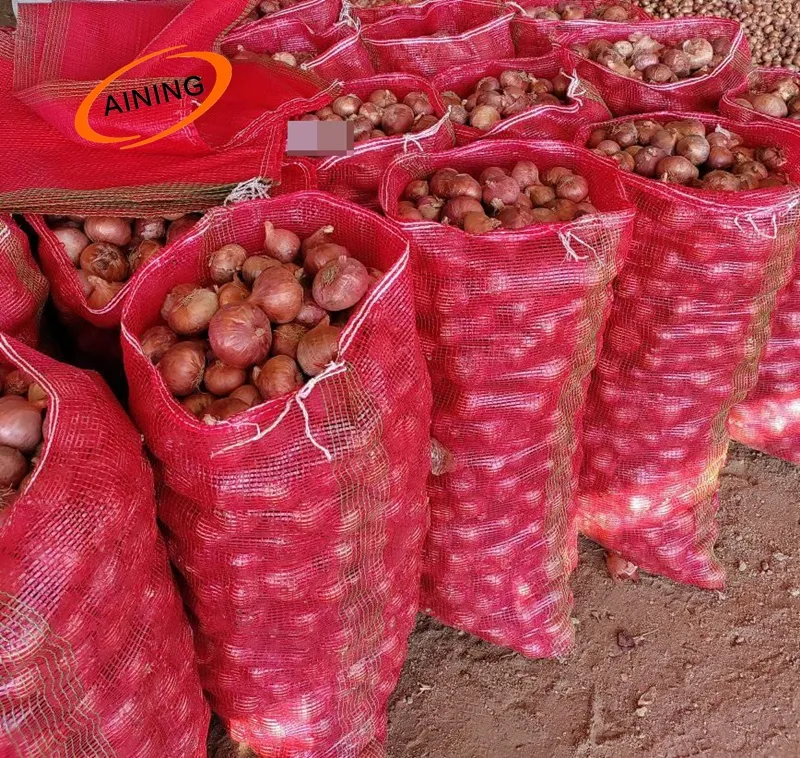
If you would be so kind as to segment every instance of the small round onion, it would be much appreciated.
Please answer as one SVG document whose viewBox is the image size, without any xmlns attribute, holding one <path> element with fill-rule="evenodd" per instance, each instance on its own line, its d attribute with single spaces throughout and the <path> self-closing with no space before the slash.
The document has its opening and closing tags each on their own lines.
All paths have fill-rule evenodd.
<svg viewBox="0 0 800 758">
<path fill-rule="evenodd" d="M 634 169 L 635 165 L 633 156 L 629 153 L 625 152 L 619 152 L 609 157 L 616 162 L 619 169 L 623 171 L 632 172 Z"/>
<path fill-rule="evenodd" d="M 226 306 L 217 312 L 209 325 L 209 342 L 214 355 L 219 359 L 232 366 L 244 369 L 261 362 L 267 357 L 271 344 L 272 335 L 268 317 L 262 310 L 249 302 Z"/>
<path fill-rule="evenodd" d="M 703 164 L 709 156 L 710 152 L 710 146 L 707 140 L 703 137 L 696 135 L 688 135 L 677 142 L 675 151 L 677 155 L 684 157 L 696 166 Z"/>
<path fill-rule="evenodd" d="M 29 465 L 27 460 L 23 454 L 17 449 L 7 446 L 0 445 L 0 490 L 17 488 L 29 472 Z"/>
<path fill-rule="evenodd" d="M 428 182 L 423 179 L 411 180 L 406 186 L 402 196 L 404 200 L 415 201 L 422 197 L 428 195 L 429 191 Z"/>
<path fill-rule="evenodd" d="M 606 21 L 621 22 L 628 20 L 629 16 L 628 11 L 625 7 L 618 5 L 610 5 L 602 12 L 602 20 Z"/>
<path fill-rule="evenodd" d="M 280 262 L 274 258 L 264 255 L 254 255 L 248 257 L 243 264 L 241 272 L 243 278 L 246 284 L 252 286 L 258 277 L 267 269 L 280 266 Z"/>
<path fill-rule="evenodd" d="M 442 215 L 441 219 L 443 223 L 448 223 L 458 227 L 462 226 L 464 218 L 469 212 L 484 212 L 483 207 L 479 201 L 471 197 L 464 196 L 460 196 L 447 201 L 442 210 Z"/>
<path fill-rule="evenodd" d="M 450 105 L 448 108 L 448 114 L 450 121 L 456 124 L 463 125 L 467 124 L 469 119 L 469 114 L 465 107 L 461 105 Z"/>
<path fill-rule="evenodd" d="M 458 173 L 455 169 L 449 168 L 444 168 L 436 171 L 431 177 L 429 181 L 429 187 L 431 195 L 441 198 L 447 197 L 450 185 L 453 179 Z"/>
<path fill-rule="evenodd" d="M 398 204 L 397 215 L 397 219 L 407 221 L 417 221 L 424 220 L 424 218 L 418 209 L 409 201 L 402 201 Z"/>
<path fill-rule="evenodd" d="M 680 156 L 667 156 L 659 161 L 656 168 L 656 175 L 662 181 L 670 183 L 687 184 L 692 180 L 698 178 L 699 174 L 697 167 L 684 157 Z"/>
<path fill-rule="evenodd" d="M 253 289 L 248 301 L 262 310 L 273 323 L 287 323 L 295 319 L 299 312 L 303 301 L 303 287 L 292 274 L 281 267 L 276 267 L 263 272 L 254 282 Z"/>
<path fill-rule="evenodd" d="M 353 94 L 348 94 L 336 98 L 330 106 L 335 114 L 345 119 L 356 114 L 363 103 L 360 98 Z"/>
<path fill-rule="evenodd" d="M 549 186 L 555 187 L 563 177 L 574 175 L 571 169 L 561 166 L 556 166 L 548 169 L 542 174 L 542 183 Z"/>
<path fill-rule="evenodd" d="M 398 102 L 398 100 L 394 93 L 387 89 L 380 89 L 372 92 L 369 97 L 369 101 L 380 108 L 386 108 Z"/>
<path fill-rule="evenodd" d="M 518 182 L 513 176 L 504 176 L 500 178 L 487 180 L 484 186 L 482 196 L 483 202 L 489 205 L 496 210 L 499 210 L 506 206 L 515 205 L 520 195 L 520 187 Z"/>
<path fill-rule="evenodd" d="M 256 378 L 255 383 L 262 397 L 266 401 L 288 394 L 300 388 L 304 383 L 303 378 L 297 363 L 293 358 L 286 355 L 278 355 L 265 362 Z"/>
<path fill-rule="evenodd" d="M 128 259 L 130 274 L 132 275 L 154 258 L 164 247 L 162 243 L 156 240 L 145 240 L 139 242 L 128 254 Z"/>
<path fill-rule="evenodd" d="M 194 227 L 200 217 L 195 214 L 186 214 L 172 221 L 167 229 L 166 240 L 167 245 L 171 243 Z"/>
<path fill-rule="evenodd" d="M 589 186 L 587 181 L 584 177 L 576 175 L 565 176 L 560 179 L 556 185 L 555 191 L 558 198 L 570 200 L 575 203 L 585 200 L 589 192 Z"/>
<path fill-rule="evenodd" d="M 514 206 L 510 206 L 500 211 L 496 218 L 500 221 L 502 228 L 513 230 L 520 229 L 530 225 L 533 221 L 533 211 L 525 209 L 520 209 Z"/>
<path fill-rule="evenodd" d="M 247 378 L 246 372 L 241 368 L 228 365 L 221 361 L 217 360 L 210 364 L 206 369 L 204 375 L 204 385 L 207 390 L 217 396 L 226 396 L 245 383 Z"/>
<path fill-rule="evenodd" d="M 145 240 L 161 240 L 165 238 L 166 234 L 166 223 L 164 217 L 147 217 L 145 218 L 138 218 L 134 220 L 133 229 L 133 237 Z"/>
<path fill-rule="evenodd" d="M 243 402 L 249 407 L 252 407 L 261 403 L 262 399 L 260 392 L 253 384 L 245 384 L 230 393 L 230 398 L 234 398 Z"/>
<path fill-rule="evenodd" d="M 418 91 L 414 91 L 407 94 L 403 99 L 403 104 L 410 107 L 415 116 L 429 116 L 434 114 L 434 110 L 427 95 Z"/>
<path fill-rule="evenodd" d="M 643 72 L 644 80 L 649 83 L 656 84 L 662 84 L 669 83 L 672 79 L 674 75 L 671 69 L 665 65 L 660 63 L 647 67 Z"/>
<path fill-rule="evenodd" d="M 183 397 L 192 393 L 197 389 L 202 381 L 205 367 L 205 348 L 197 342 L 191 341 L 179 342 L 168 349 L 156 366 L 170 392 L 177 397 Z"/>
<path fill-rule="evenodd" d="M 483 191 L 479 182 L 473 177 L 465 173 L 459 173 L 454 176 L 449 184 L 446 193 L 443 197 L 450 199 L 458 197 L 471 197 L 478 200 L 481 198 Z"/>
<path fill-rule="evenodd" d="M 41 385 L 36 382 L 32 382 L 28 388 L 27 397 L 29 403 L 38 410 L 43 410 L 49 406 L 49 397 Z"/>
<path fill-rule="evenodd" d="M 80 267 L 89 274 L 101 278 L 108 282 L 121 282 L 127 279 L 129 274 L 129 268 L 127 259 L 121 248 L 114 244 L 102 241 L 90 244 L 83 250 L 80 256 Z"/>
<path fill-rule="evenodd" d="M 3 378 L 3 394 L 7 396 L 12 395 L 19 396 L 26 395 L 29 389 L 30 383 L 25 374 L 18 369 L 13 369 L 6 374 Z"/>
<path fill-rule="evenodd" d="M 470 234 L 480 234 L 492 231 L 500 226 L 501 222 L 497 219 L 488 217 L 484 212 L 469 212 L 464 218 L 463 225 L 464 231 Z"/>
<path fill-rule="evenodd" d="M 163 356 L 178 340 L 177 335 L 168 326 L 160 325 L 149 328 L 142 336 L 140 342 L 142 352 L 153 364 L 157 364 Z"/>
<path fill-rule="evenodd" d="M 424 219 L 433 221 L 440 220 L 444 203 L 444 201 L 436 197 L 431 196 L 427 196 L 420 199 L 417 204 L 417 208 Z"/>
<path fill-rule="evenodd" d="M 370 102 L 365 102 L 359 109 L 359 116 L 367 118 L 369 120 L 373 127 L 379 126 L 382 118 L 383 109 Z"/>
<path fill-rule="evenodd" d="M 305 334 L 298 345 L 297 354 L 297 361 L 304 372 L 309 376 L 315 376 L 321 373 L 337 356 L 339 348 L 338 342 L 341 329 L 335 326 L 319 325 Z"/>
<path fill-rule="evenodd" d="M 733 173 L 739 175 L 752 174 L 760 180 L 768 178 L 769 172 L 767 168 L 760 162 L 754 160 L 752 161 L 747 161 L 737 164 L 733 169 Z"/>
<path fill-rule="evenodd" d="M 542 206 L 556 199 L 555 191 L 552 187 L 543 185 L 535 185 L 528 188 L 528 196 L 530 199 L 533 206 Z"/>
<path fill-rule="evenodd" d="M 401 103 L 395 103 L 385 108 L 381 120 L 381 129 L 389 136 L 408 132 L 412 128 L 414 121 L 414 112 L 410 107 Z"/>
<path fill-rule="evenodd" d="M 42 413 L 25 399 L 16 395 L 11 395 L 0 398 L 0 446 L 8 446 L 26 454 L 32 453 L 42 440 Z"/>
<path fill-rule="evenodd" d="M 548 207 L 555 215 L 558 221 L 571 221 L 575 216 L 577 212 L 577 203 L 565 198 L 558 198 Z"/>
<path fill-rule="evenodd" d="M 603 128 L 597 128 L 591 132 L 585 146 L 591 149 L 595 149 L 602 143 L 607 140 L 607 130 Z"/>
<path fill-rule="evenodd" d="M 669 156 L 673 153 L 678 140 L 678 135 L 670 132 L 665 129 L 660 129 L 652 135 L 648 145 L 664 150 Z"/>
<path fill-rule="evenodd" d="M 197 288 L 197 284 L 186 283 L 177 285 L 166 295 L 160 311 L 160 315 L 162 320 L 166 321 L 169 313 L 176 304 Z"/>
<path fill-rule="evenodd" d="M 623 148 L 629 147 L 637 144 L 639 136 L 636 125 L 632 122 L 625 122 L 611 125 L 608 129 L 608 139 L 613 141 Z"/>
<path fill-rule="evenodd" d="M 209 259 L 209 273 L 213 282 L 220 285 L 229 282 L 233 279 L 234 275 L 241 271 L 248 254 L 244 247 L 237 244 L 230 243 L 223 246 L 216 251 L 212 253 Z"/>
<path fill-rule="evenodd" d="M 761 163 L 768 169 L 772 171 L 776 171 L 782 168 L 787 162 L 787 156 L 784 149 L 777 147 L 764 146 L 755 148 L 754 157 L 756 161 Z"/>
<path fill-rule="evenodd" d="M 97 311 L 102 310 L 117 296 L 124 286 L 123 282 L 109 282 L 96 276 L 88 275 L 87 282 L 91 287 L 91 291 L 87 297 L 86 301 L 89 309 Z"/>
<path fill-rule="evenodd" d="M 692 39 L 684 41 L 682 47 L 683 51 L 687 56 L 692 70 L 701 68 L 710 64 L 714 55 L 714 49 L 709 41 L 701 37 L 697 37 Z"/>
<path fill-rule="evenodd" d="M 610 140 L 603 140 L 596 146 L 595 151 L 603 155 L 611 156 L 621 151 L 621 147 L 617 142 Z"/>
<path fill-rule="evenodd" d="M 661 56 L 661 62 L 674 72 L 677 77 L 682 78 L 688 77 L 691 72 L 691 61 L 685 52 L 675 49 L 670 49 L 663 52 Z"/>
<path fill-rule="evenodd" d="M 89 239 L 81 230 L 70 226 L 63 226 L 52 229 L 53 234 L 63 246 L 72 263 L 77 266 L 79 264 L 82 251 L 89 245 Z"/>
<path fill-rule="evenodd" d="M 328 313 L 315 302 L 309 292 L 304 292 L 303 302 L 300 310 L 294 322 L 308 329 L 312 328 L 328 319 Z"/>
<path fill-rule="evenodd" d="M 488 131 L 497 123 L 501 120 L 501 115 L 497 108 L 487 105 L 479 105 L 474 108 L 469 117 L 469 124 L 473 127 L 483 131 Z"/>
<path fill-rule="evenodd" d="M 719 170 L 731 168 L 735 164 L 734 154 L 726 147 L 714 146 L 710 148 L 708 157 L 706 161 L 706 166 L 713 170 Z"/>
<path fill-rule="evenodd" d="M 177 300 L 167 315 L 167 323 L 177 335 L 198 335 L 206 330 L 212 318 L 219 308 L 217 294 L 210 289 L 198 287 L 178 300 Z"/>
<path fill-rule="evenodd" d="M 658 163 L 666 156 L 666 152 L 659 148 L 651 146 L 643 147 L 634 157 L 634 172 L 640 175 L 651 178 L 656 176 Z"/>
<path fill-rule="evenodd" d="M 207 407 L 203 413 L 202 417 L 203 423 L 211 425 L 221 422 L 226 421 L 232 417 L 249 409 L 249 406 L 241 400 L 236 398 L 227 397 L 215 400 Z"/>
<path fill-rule="evenodd" d="M 631 61 L 634 68 L 638 71 L 644 71 L 652 66 L 657 65 L 660 61 L 657 53 L 649 51 L 644 51 L 634 54 Z"/>
<path fill-rule="evenodd" d="M 308 328 L 296 322 L 289 323 L 280 325 L 273 330 L 273 337 L 270 355 L 285 355 L 295 359 L 297 349 L 300 340 L 308 330 Z"/>
<path fill-rule="evenodd" d="M 84 223 L 84 231 L 88 238 L 94 242 L 103 242 L 122 247 L 131 241 L 131 227 L 128 221 L 122 218 L 114 217 L 88 217 Z"/>
<path fill-rule="evenodd" d="M 715 170 L 710 172 L 703 178 L 702 182 L 704 189 L 715 191 L 736 191 L 740 189 L 739 179 L 728 171 Z"/>
<path fill-rule="evenodd" d="M 332 242 L 328 242 L 317 246 L 310 250 L 304 259 L 304 269 L 307 274 L 312 277 L 316 275 L 321 268 L 329 262 L 348 255 L 347 249 L 342 246 Z"/>
<path fill-rule="evenodd" d="M 181 400 L 181 404 L 193 415 L 199 418 L 215 399 L 213 395 L 203 392 L 194 392 Z"/>
<path fill-rule="evenodd" d="M 228 305 L 244 302 L 250 296 L 250 290 L 241 280 L 238 276 L 234 276 L 233 280 L 223 285 L 218 292 L 218 300 L 220 308 Z"/>
<path fill-rule="evenodd" d="M 315 276 L 312 287 L 312 293 L 315 301 L 323 308 L 329 311 L 341 311 L 351 307 L 358 303 L 367 291 L 370 283 L 369 273 L 364 265 L 356 259 L 348 257 L 342 257 L 337 260 L 328 262 Z"/>
<path fill-rule="evenodd" d="M 290 230 L 277 228 L 270 222 L 267 221 L 264 223 L 265 233 L 264 250 L 268 256 L 285 263 L 293 261 L 297 256 L 299 252 L 301 244 L 300 238 Z"/>
<path fill-rule="evenodd" d="M 533 185 L 537 185 L 539 181 L 539 174 L 538 169 L 532 161 L 518 161 L 512 168 L 511 175 L 517 182 L 520 189 L 523 190 Z M 485 183 L 485 179 L 481 179 L 482 183 Z"/>
</svg>

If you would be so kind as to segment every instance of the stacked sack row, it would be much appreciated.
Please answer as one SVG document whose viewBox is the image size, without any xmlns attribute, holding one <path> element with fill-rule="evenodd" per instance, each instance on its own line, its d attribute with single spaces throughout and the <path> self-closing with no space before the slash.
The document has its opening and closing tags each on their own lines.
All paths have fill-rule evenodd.
<svg viewBox="0 0 800 758">
<path fill-rule="evenodd" d="M 738 24 L 709 18 L 656 23 L 631 4 L 435 0 L 415 5 L 325 0 L 218 3 L 195 0 L 187 5 L 70 3 L 54 18 L 40 6 L 22 6 L 18 41 L 0 38 L 0 73 L 10 107 L 0 129 L 26 127 L 38 149 L 26 178 L 2 171 L 0 209 L 26 215 L 0 218 L 0 375 L 6 416 L 0 524 L 3 661 L 15 684 L 0 694 L 0 705 L 21 715 L 3 739 L 54 755 L 69 743 L 81 754 L 153 755 L 362 756 L 385 756 L 386 711 L 418 607 L 458 628 L 531 657 L 561 656 L 573 645 L 569 576 L 577 561 L 578 530 L 642 569 L 705 588 L 723 587 L 724 574 L 713 554 L 718 479 L 731 432 L 746 443 L 800 462 L 800 330 L 796 260 L 800 228 L 800 78 L 786 72 L 749 71 L 750 51 Z M 75 106 L 116 64 L 173 44 L 222 53 L 232 62 L 232 85 L 216 114 L 139 152 L 82 143 L 69 128 Z M 286 159 L 286 121 L 352 121 L 356 147 L 344 156 Z M 44 352 L 102 371 L 125 403 L 130 419 L 100 379 L 33 350 L 41 332 Z M 84 62 L 47 53 L 54 30 L 88 51 Z M 149 123 L 128 113 L 119 131 L 155 136 L 171 116 Z M 85 39 L 87 22 L 112 38 L 105 61 Z M 49 288 L 55 310 L 41 321 Z"/>
</svg>

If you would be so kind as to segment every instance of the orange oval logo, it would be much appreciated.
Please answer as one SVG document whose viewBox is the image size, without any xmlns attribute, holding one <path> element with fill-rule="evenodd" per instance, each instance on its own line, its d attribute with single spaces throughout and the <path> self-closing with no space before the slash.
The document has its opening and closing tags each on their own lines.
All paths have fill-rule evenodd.
<svg viewBox="0 0 800 758">
<path fill-rule="evenodd" d="M 144 139 L 139 134 L 120 137 L 108 136 L 95 131 L 89 123 L 89 114 L 92 107 L 106 87 L 128 71 L 153 58 L 186 47 L 181 45 L 163 49 L 144 56 L 122 67 L 100 82 L 87 96 L 82 102 L 75 115 L 74 124 L 77 133 L 86 140 L 100 144 L 127 143 L 136 140 L 131 144 L 120 145 L 120 149 L 130 149 L 153 143 L 175 133 L 195 121 L 212 107 L 223 95 L 230 83 L 232 76 L 232 65 L 228 59 L 217 53 L 202 51 L 181 52 L 168 55 L 166 59 L 181 58 L 191 58 L 205 61 L 213 67 L 215 72 L 215 80 L 212 90 L 196 110 L 175 124 L 157 134 Z M 132 97 L 138 111 L 137 97 L 148 106 L 152 105 L 150 89 L 142 92 L 133 91 Z M 169 93 L 180 99 L 180 89 L 176 92 L 164 84 L 162 89 L 166 103 L 169 99 Z M 110 110 L 122 110 L 112 95 L 106 107 L 106 116 Z M 156 99 L 156 105 L 160 104 L 158 85 L 153 85 L 152 93 Z M 184 85 L 188 94 L 199 94 L 188 92 L 188 80 L 200 77 L 187 77 Z M 129 106 L 127 92 L 124 93 L 126 106 Z"/>
</svg>

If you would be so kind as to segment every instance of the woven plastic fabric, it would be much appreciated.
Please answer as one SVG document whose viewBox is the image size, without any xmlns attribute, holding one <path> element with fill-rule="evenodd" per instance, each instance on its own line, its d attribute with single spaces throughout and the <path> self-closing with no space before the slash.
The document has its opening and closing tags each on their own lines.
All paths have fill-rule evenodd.
<svg viewBox="0 0 800 758">
<path fill-rule="evenodd" d="M 400 154 L 421 150 L 434 152 L 451 148 L 455 141 L 452 124 L 445 116 L 445 111 L 437 92 L 426 79 L 406 74 L 382 74 L 347 82 L 343 89 L 365 100 L 376 89 L 389 89 L 401 100 L 408 92 L 419 91 L 427 95 L 440 122 L 419 133 L 399 135 L 357 143 L 350 154 L 322 159 L 317 165 L 319 188 L 360 205 L 375 209 L 379 208 L 378 195 L 381 176 L 393 158 Z"/>
<path fill-rule="evenodd" d="M 48 295 L 48 283 L 32 257 L 29 242 L 24 232 L 17 226 L 12 217 L 6 214 L 0 214 L 0 331 L 33 346 L 37 345 L 39 333 L 39 325 L 43 308 Z"/>
<path fill-rule="evenodd" d="M 270 190 L 270 196 L 275 196 L 316 189 L 318 188 L 318 182 L 316 168 L 311 160 L 300 157 L 286 159 L 283 163 L 281 170 L 280 182 Z"/>
<path fill-rule="evenodd" d="M 452 457 L 451 472 L 430 477 L 431 522 L 423 568 L 422 607 L 444 622 L 532 657 L 558 656 L 568 652 L 573 642 L 572 599 L 568 581 L 577 536 L 570 513 L 579 473 L 581 416 L 590 374 L 596 360 L 602 328 L 610 308 L 611 285 L 626 251 L 633 216 L 616 175 L 587 151 L 559 142 L 489 140 L 444 153 L 411 155 L 396 159 L 386 172 L 381 187 L 381 204 L 393 218 L 406 183 L 446 166 L 474 174 L 491 165 L 511 167 L 517 160 L 531 160 L 542 170 L 557 165 L 569 166 L 588 178 L 592 200 L 601 212 L 569 223 L 538 225 L 519 230 L 469 236 L 456 228 L 432 222 L 401 222 L 401 227 L 414 244 L 412 251 L 418 327 L 432 380 L 434 403 L 431 435 Z"/>
<path fill-rule="evenodd" d="M 467 125 L 453 124 L 458 145 L 465 145 L 482 138 L 549 139 L 570 141 L 582 125 L 604 120 L 612 116 L 593 86 L 574 77 L 568 91 L 569 103 L 561 105 L 545 105 L 533 108 L 510 118 L 505 118 L 486 132 Z M 570 61 L 564 50 L 557 49 L 550 54 L 535 58 L 519 58 L 458 66 L 440 73 L 434 79 L 433 85 L 440 92 L 451 90 L 464 99 L 473 92 L 478 81 L 485 76 L 497 76 L 504 70 L 520 70 L 542 77 L 552 78 L 562 71 L 570 71 Z"/>
<path fill-rule="evenodd" d="M 745 81 L 751 60 L 750 49 L 742 28 L 736 21 L 712 18 L 686 18 L 657 22 L 646 22 L 634 24 L 606 23 L 599 29 L 597 24 L 586 25 L 557 35 L 556 41 L 567 48 L 576 43 L 587 43 L 594 39 L 606 39 L 612 42 L 628 38 L 633 33 L 645 34 L 662 43 L 675 43 L 695 37 L 713 38 L 719 36 L 732 39 L 732 49 L 725 59 L 706 76 L 683 79 L 676 83 L 656 85 L 638 81 L 622 76 L 595 62 L 584 58 L 570 51 L 569 54 L 578 75 L 595 86 L 612 112 L 617 116 L 663 110 L 698 111 L 715 112 L 720 99 L 726 91 L 739 86 Z"/>
<path fill-rule="evenodd" d="M 338 20 L 341 9 L 341 0 L 305 0 L 256 20 L 248 21 L 241 25 L 236 31 L 247 29 L 253 30 L 260 25 L 268 25 L 276 21 L 291 19 L 299 20 L 314 31 L 325 32 Z"/>
<path fill-rule="evenodd" d="M 362 35 L 377 72 L 402 72 L 430 77 L 454 65 L 504 58 L 515 57 L 510 23 L 513 15 L 497 4 L 480 0 L 435 0 L 420 6 L 412 7 L 362 29 Z"/>
<path fill-rule="evenodd" d="M 587 27 L 596 27 L 598 36 L 603 36 L 610 22 L 587 19 L 568 21 L 536 19 L 524 15 L 520 9 L 532 10 L 534 8 L 555 8 L 564 0 L 521 0 L 521 2 L 507 2 L 508 7 L 519 11 L 512 23 L 512 31 L 518 56 L 525 57 L 545 54 L 551 50 L 552 41 L 571 30 Z M 570 0 L 569 5 L 580 6 L 588 13 L 601 5 L 620 5 L 628 7 L 632 24 L 652 20 L 651 16 L 636 4 L 627 2 L 608 2 L 608 0 Z"/>
<path fill-rule="evenodd" d="M 240 28 L 231 33 L 224 41 L 223 50 L 227 55 L 235 55 L 239 49 L 270 55 L 278 52 L 309 53 L 315 55 L 314 59 L 301 65 L 302 69 L 313 73 L 329 82 L 356 78 L 371 74 L 374 70 L 367 50 L 358 32 L 349 23 L 341 22 L 322 32 L 315 32 L 299 19 L 290 17 Z"/>
<path fill-rule="evenodd" d="M 21 369 L 42 386 L 49 396 L 43 453 L 27 486 L 0 516 L 0 667 L 3 672 L 0 705 L 5 716 L 0 736 L 0 755 L 64 758 L 108 758 L 120 756 L 204 758 L 209 717 L 193 656 L 192 640 L 157 527 L 152 472 L 143 454 L 141 437 L 99 377 L 52 360 L 0 334 L 0 362 Z"/>
<path fill-rule="evenodd" d="M 730 410 L 755 385 L 759 361 L 768 336 L 768 324 L 778 291 L 788 280 L 800 230 L 800 189 L 797 185 L 737 193 L 710 192 L 662 183 L 632 174 L 622 174 L 626 192 L 638 211 L 629 261 L 616 282 L 614 306 L 605 337 L 603 353 L 593 378 L 584 430 L 585 457 L 579 499 L 579 527 L 584 534 L 648 571 L 704 588 L 722 588 L 725 573 L 712 552 L 716 536 L 718 474 L 725 461 L 728 444 L 726 421 Z M 697 117 L 711 130 L 719 126 L 741 133 L 747 145 L 783 145 L 790 153 L 793 180 L 797 183 L 800 149 L 787 130 L 765 125 L 744 126 L 707 114 L 667 112 L 649 116 L 658 122 Z M 584 143 L 592 128 L 580 131 L 576 140 Z"/>
<path fill-rule="evenodd" d="M 779 80 L 790 76 L 800 82 L 800 73 L 789 69 L 777 68 L 755 68 L 749 72 L 746 80 L 737 87 L 726 92 L 719 103 L 719 112 L 724 116 L 741 123 L 765 123 L 794 128 L 800 133 L 800 123 L 787 119 L 766 115 L 749 108 L 744 107 L 734 102 L 737 97 L 749 91 L 760 92 L 768 92 L 773 84 Z"/>
<path fill-rule="evenodd" d="M 342 17 L 353 19 L 364 26 L 378 22 L 410 9 L 415 11 L 420 7 L 426 4 L 426 2 L 413 2 L 413 0 L 406 0 L 402 2 L 388 2 L 384 5 L 373 7 L 360 7 L 360 1 L 358 0 L 354 3 L 347 0 L 342 1 Z M 434 2 L 437 0 L 427 0 L 427 2 Z"/>
<path fill-rule="evenodd" d="M 138 280 L 123 315 L 123 349 L 130 386 L 130 409 L 158 463 L 165 487 L 159 501 L 159 516 L 166 527 L 171 558 L 181 575 L 196 634 L 196 647 L 204 689 L 235 740 L 249 744 L 259 755 L 284 758 L 357 756 L 373 739 L 384 739 L 387 700 L 397 681 L 418 603 L 421 550 L 427 519 L 425 484 L 429 467 L 430 387 L 415 330 L 407 243 L 389 222 L 370 212 L 319 192 L 306 192 L 214 210 Z M 176 283 L 208 280 L 207 256 L 234 239 L 250 251 L 262 251 L 266 219 L 304 236 L 326 224 L 335 226 L 334 237 L 367 265 L 387 272 L 343 330 L 337 362 L 298 392 L 258 406 L 229 421 L 209 427 L 189 416 L 168 393 L 155 367 L 142 355 L 136 338 L 157 321 L 163 298 Z"/>
</svg>

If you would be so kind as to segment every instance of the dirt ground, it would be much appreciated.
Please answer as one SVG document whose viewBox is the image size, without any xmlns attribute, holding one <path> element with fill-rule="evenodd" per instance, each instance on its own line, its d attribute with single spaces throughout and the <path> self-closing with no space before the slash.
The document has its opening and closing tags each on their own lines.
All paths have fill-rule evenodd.
<svg viewBox="0 0 800 758">
<path fill-rule="evenodd" d="M 582 542 L 580 564 L 573 578 L 577 643 L 574 653 L 565 661 L 532 661 L 421 617 L 412 637 L 408 659 L 390 711 L 390 758 L 626 758 L 630 756 L 732 758 L 797 758 L 800 754 L 800 468 L 734 444 L 721 481 L 720 538 L 716 549 L 729 574 L 725 593 L 700 591 L 644 574 L 640 583 L 613 584 L 605 568 L 602 549 L 587 541 Z M 634 649 L 624 651 L 617 642 L 621 630 L 634 639 Z"/>
</svg>

